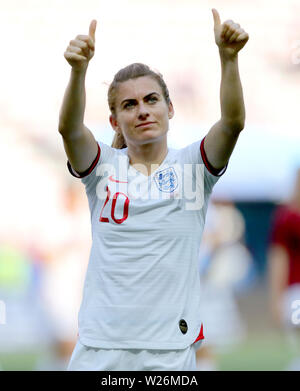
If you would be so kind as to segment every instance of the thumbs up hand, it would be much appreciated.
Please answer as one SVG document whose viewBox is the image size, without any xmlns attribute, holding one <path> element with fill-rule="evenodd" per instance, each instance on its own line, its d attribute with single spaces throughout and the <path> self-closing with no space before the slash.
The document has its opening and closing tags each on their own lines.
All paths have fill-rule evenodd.
<svg viewBox="0 0 300 391">
<path fill-rule="evenodd" d="M 78 35 L 75 40 L 71 40 L 69 45 L 65 51 L 64 56 L 68 62 L 72 67 L 74 69 L 78 71 L 86 70 L 89 62 L 94 55 L 95 49 L 95 34 L 97 22 L 96 20 L 92 20 L 89 27 L 89 35 Z"/>
<path fill-rule="evenodd" d="M 236 56 L 239 51 L 243 48 L 249 39 L 249 35 L 241 28 L 239 24 L 234 23 L 232 20 L 228 20 L 221 24 L 221 20 L 218 12 L 216 9 L 212 9 L 213 16 L 214 22 L 214 27 L 215 41 L 220 50 L 220 54 L 224 55 L 226 58 L 230 58 Z"/>
</svg>

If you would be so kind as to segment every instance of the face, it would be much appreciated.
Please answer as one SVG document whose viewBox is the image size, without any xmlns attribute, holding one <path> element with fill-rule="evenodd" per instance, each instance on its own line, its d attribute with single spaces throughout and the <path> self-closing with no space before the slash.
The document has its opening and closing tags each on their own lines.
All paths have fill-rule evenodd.
<svg viewBox="0 0 300 391">
<path fill-rule="evenodd" d="M 116 106 L 116 117 L 110 116 L 110 122 L 116 132 L 122 133 L 127 145 L 138 145 L 147 144 L 164 140 L 169 128 L 169 119 L 173 117 L 174 113 L 172 102 L 168 105 L 163 95 L 161 87 L 156 80 L 148 76 L 144 76 L 126 81 L 119 84 L 116 95 L 115 108 Z"/>
</svg>

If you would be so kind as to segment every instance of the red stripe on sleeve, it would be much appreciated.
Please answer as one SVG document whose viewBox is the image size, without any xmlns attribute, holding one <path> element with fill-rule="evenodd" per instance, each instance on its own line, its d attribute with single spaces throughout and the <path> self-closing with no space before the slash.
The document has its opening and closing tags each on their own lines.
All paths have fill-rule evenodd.
<svg viewBox="0 0 300 391">
<path fill-rule="evenodd" d="M 88 175 L 92 172 L 94 168 L 97 164 L 99 160 L 101 152 L 101 150 L 99 145 L 97 142 L 98 148 L 97 155 L 96 157 L 89 168 L 88 169 L 81 173 L 78 172 L 73 169 L 69 161 L 67 161 L 67 165 L 68 169 L 71 174 L 72 175 L 77 178 L 82 178 Z"/>
<path fill-rule="evenodd" d="M 201 142 L 200 147 L 201 156 L 204 163 L 207 169 L 211 174 L 215 176 L 219 176 L 223 175 L 226 170 L 227 166 L 227 163 L 226 166 L 220 169 L 215 169 L 209 162 L 206 155 L 204 147 L 204 143 L 205 137 L 204 137 Z"/>
</svg>

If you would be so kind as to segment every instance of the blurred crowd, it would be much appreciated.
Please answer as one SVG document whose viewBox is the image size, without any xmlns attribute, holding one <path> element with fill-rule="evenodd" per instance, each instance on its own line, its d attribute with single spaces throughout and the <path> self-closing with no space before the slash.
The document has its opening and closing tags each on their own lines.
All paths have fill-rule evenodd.
<svg viewBox="0 0 300 391">
<path fill-rule="evenodd" d="M 31 220 L 36 220 L 36 227 L 28 223 L 28 233 L 19 228 L 2 227 L 3 232 L 0 237 L 0 301 L 4 303 L 5 319 L 0 326 L 0 355 L 15 352 L 27 352 L 37 351 L 41 353 L 40 357 L 34 369 L 38 370 L 65 369 L 77 337 L 77 320 L 86 268 L 88 260 L 91 241 L 88 208 L 83 185 L 75 180 L 69 180 L 65 161 L 66 174 L 62 175 L 64 182 L 59 175 L 52 180 L 56 181 L 57 198 L 56 202 L 50 197 L 43 200 L 44 211 L 40 216 L 33 215 Z M 42 175 L 36 178 L 36 186 L 40 186 L 43 179 Z M 35 213 L 34 206 L 31 213 Z M 41 164 L 41 160 L 35 162 Z"/>
</svg>

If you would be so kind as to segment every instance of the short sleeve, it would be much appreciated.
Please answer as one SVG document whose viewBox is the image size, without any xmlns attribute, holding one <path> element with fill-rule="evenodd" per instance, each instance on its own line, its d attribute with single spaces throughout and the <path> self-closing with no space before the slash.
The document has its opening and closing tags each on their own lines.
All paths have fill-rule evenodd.
<svg viewBox="0 0 300 391">
<path fill-rule="evenodd" d="M 67 161 L 67 166 L 70 173 L 76 178 L 80 178 L 82 183 L 88 188 L 94 187 L 99 179 L 97 175 L 97 167 L 102 164 L 109 162 L 111 158 L 115 153 L 115 149 L 112 148 L 105 144 L 98 141 L 98 150 L 97 155 L 87 170 L 81 173 L 75 171 L 72 167 L 69 161 Z"/>
<path fill-rule="evenodd" d="M 93 170 L 96 166 L 100 158 L 101 153 L 101 149 L 100 148 L 99 143 L 97 143 L 98 147 L 98 149 L 96 157 L 89 168 L 85 171 L 81 173 L 78 172 L 73 169 L 69 161 L 67 161 L 67 167 L 72 176 L 76 177 L 77 178 L 83 178 L 89 175 Z"/>
<path fill-rule="evenodd" d="M 204 184 L 206 193 L 211 193 L 213 187 L 218 180 L 225 172 L 227 168 L 227 163 L 224 168 L 217 170 L 210 164 L 207 158 L 204 148 L 204 144 L 205 136 L 201 141 L 197 141 L 182 149 L 183 157 L 184 162 L 188 164 L 204 164 Z"/>
</svg>

